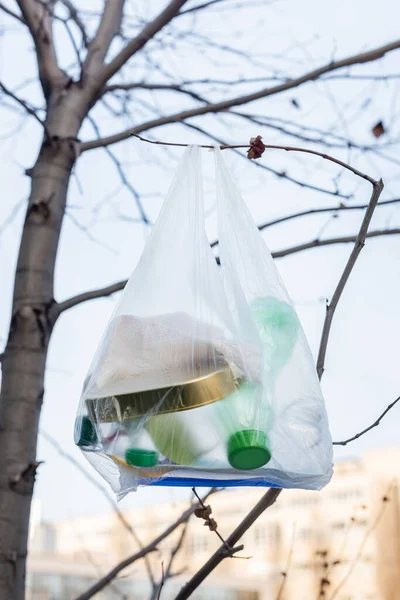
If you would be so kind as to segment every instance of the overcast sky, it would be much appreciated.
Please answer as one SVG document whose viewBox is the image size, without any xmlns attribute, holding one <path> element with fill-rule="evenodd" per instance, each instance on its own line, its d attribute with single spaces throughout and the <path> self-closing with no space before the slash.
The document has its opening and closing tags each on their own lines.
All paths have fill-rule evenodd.
<svg viewBox="0 0 400 600">
<path fill-rule="evenodd" d="M 398 360 L 400 280 L 400 235 L 368 241 L 337 310 L 328 349 L 323 386 L 333 439 L 342 439 L 368 425 L 400 393 Z M 130 275 L 141 253 L 149 230 L 134 221 L 138 215 L 131 196 L 120 187 L 113 165 L 102 151 L 93 151 L 80 158 L 69 190 L 69 213 L 64 222 L 58 259 L 55 292 L 58 300 L 85 290 L 103 286 Z M 271 7 L 254 46 L 262 45 L 272 65 L 275 54 L 278 68 L 286 67 L 288 77 L 310 70 L 315 66 L 397 39 L 400 5 L 392 0 L 317 1 L 277 0 Z M 304 89 L 256 102 L 254 112 L 284 118 L 295 118 L 318 127 L 330 126 L 337 134 L 353 136 L 363 144 L 375 144 L 370 128 L 382 118 L 388 126 L 386 142 L 398 139 L 399 81 L 333 81 L 323 84 L 308 84 Z M 114 308 L 115 297 L 81 305 L 65 314 L 57 324 L 50 347 L 41 427 L 55 437 L 63 448 L 90 470 L 73 443 L 73 424 L 83 381 L 100 337 Z M 13 278 L 29 180 L 22 172 L 34 163 L 41 131 L 34 121 L 24 122 L 23 129 L 9 136 L 19 123 L 16 113 L 0 105 L 0 176 L 2 180 L 0 210 L 0 344 L 4 345 L 10 314 Z M 312 348 L 316 355 L 325 311 L 325 298 L 330 298 L 352 247 L 344 245 L 312 250 L 279 260 L 277 264 L 297 309 Z M 108 510 L 107 502 L 80 473 L 41 438 L 37 458 L 45 462 L 39 469 L 35 493 L 47 520 Z M 301 188 L 265 172 L 227 150 L 225 156 L 257 223 L 308 208 L 335 205 L 338 198 Z M 144 203 L 152 220 L 156 218 L 182 149 L 167 151 L 129 139 L 114 150 L 130 164 L 126 169 L 131 180 L 144 195 Z M 332 237 L 356 232 L 363 212 L 353 211 L 338 219 L 316 216 L 269 229 L 264 237 L 272 251 L 313 239 L 324 228 L 321 236 Z M 0 36 L 1 80 L 12 88 L 35 74 L 29 40 L 21 33 Z M 332 188 L 332 177 L 341 172 L 318 159 L 267 152 L 261 161 L 313 184 Z M 335 451 L 336 456 L 358 455 L 366 449 L 399 444 L 399 406 L 379 427 L 350 446 Z M 374 177 L 383 176 L 386 186 L 382 199 L 400 197 L 398 166 L 372 153 L 362 158 L 333 149 L 330 153 L 350 159 Z M 288 141 L 274 132 L 238 120 L 219 123 L 206 119 L 203 123 L 229 140 L 245 144 L 252 135 L 261 133 L 266 141 Z M 215 235 L 215 209 L 211 155 L 204 150 L 204 165 L 208 231 L 212 240 Z M 122 500 L 122 508 L 146 502 L 164 501 L 184 493 L 171 490 L 145 489 Z M 379 62 L 358 67 L 356 73 L 398 73 L 400 50 Z M 162 139 L 191 142 L 203 140 L 199 135 L 178 125 L 150 132 Z M 362 203 L 369 200 L 370 185 L 341 173 L 342 189 L 355 193 L 351 202 Z M 400 227 L 399 207 L 379 208 L 370 228 Z M 204 76 L 204 63 L 194 49 L 192 55 L 171 59 L 191 70 L 191 77 Z M 252 31 L 255 15 L 244 10 L 229 22 L 229 27 Z M 206 33 L 225 35 L 224 20 L 203 16 Z M 235 75 L 235 61 L 220 68 L 223 77 Z M 105 117 L 100 123 L 104 132 L 120 127 Z M 259 68 L 248 65 L 245 77 L 259 76 Z M 89 140 L 94 133 L 86 126 L 81 137 Z M 165 109 L 173 111 L 174 101 L 170 97 Z M 294 97 L 301 108 L 292 106 Z M 132 124 L 138 116 L 130 115 Z"/>
</svg>

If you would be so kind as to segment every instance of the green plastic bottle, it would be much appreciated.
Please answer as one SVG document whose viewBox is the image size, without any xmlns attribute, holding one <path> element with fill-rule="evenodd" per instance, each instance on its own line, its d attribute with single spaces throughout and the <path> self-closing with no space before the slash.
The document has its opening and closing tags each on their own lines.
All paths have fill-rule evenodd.
<svg viewBox="0 0 400 600">
<path fill-rule="evenodd" d="M 279 371 L 290 358 L 297 340 L 300 326 L 298 317 L 291 305 L 274 297 L 270 296 L 255 299 L 250 305 L 250 309 L 264 347 L 264 363 L 269 375 L 276 376 Z"/>
<path fill-rule="evenodd" d="M 216 403 L 215 407 L 217 419 L 226 437 L 226 450 L 229 463 L 233 468 L 241 470 L 251 470 L 260 468 L 268 463 L 272 456 L 268 434 L 272 425 L 273 414 L 268 398 L 274 387 L 276 376 L 280 370 L 290 358 L 297 340 L 299 329 L 299 321 L 294 309 L 287 303 L 271 296 L 254 299 L 250 306 L 251 312 L 263 344 L 264 358 L 264 370 L 261 383 L 243 381 L 235 393 Z"/>
<path fill-rule="evenodd" d="M 125 431 L 129 439 L 125 442 L 124 455 L 124 459 L 129 465 L 137 467 L 151 467 L 156 466 L 159 462 L 159 454 L 145 428 L 145 419 L 141 418 L 124 420 L 123 422 Z"/>
</svg>

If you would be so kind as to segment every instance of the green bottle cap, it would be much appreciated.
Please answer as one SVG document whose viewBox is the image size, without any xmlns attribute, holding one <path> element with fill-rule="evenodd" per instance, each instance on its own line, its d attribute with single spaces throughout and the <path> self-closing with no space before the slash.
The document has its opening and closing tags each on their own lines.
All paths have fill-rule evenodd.
<svg viewBox="0 0 400 600">
<path fill-rule="evenodd" d="M 158 454 L 156 451 L 143 449 L 133 448 L 128 448 L 125 453 L 125 459 L 128 464 L 133 466 L 142 467 L 150 467 L 154 466 L 158 464 Z"/>
<path fill-rule="evenodd" d="M 97 433 L 94 425 L 87 416 L 85 416 L 76 419 L 75 424 L 75 429 L 74 436 L 76 445 L 80 447 L 87 447 L 96 445 L 98 440 Z"/>
<path fill-rule="evenodd" d="M 257 430 L 243 430 L 237 432 L 230 437 L 227 445 L 228 459 L 231 466 L 236 469 L 241 470 L 250 470 L 260 468 L 269 462 L 271 458 L 271 453 L 268 447 L 268 438 L 264 432 Z"/>
</svg>

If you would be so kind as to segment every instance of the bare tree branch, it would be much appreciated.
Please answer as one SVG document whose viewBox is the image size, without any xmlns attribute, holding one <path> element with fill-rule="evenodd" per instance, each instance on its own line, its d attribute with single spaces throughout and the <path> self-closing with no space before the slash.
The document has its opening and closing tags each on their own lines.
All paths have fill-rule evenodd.
<svg viewBox="0 0 400 600">
<path fill-rule="evenodd" d="M 366 544 L 370 536 L 377 527 L 382 519 L 387 507 L 390 495 L 393 493 L 394 483 L 392 482 L 383 496 L 381 500 L 381 507 L 374 520 L 365 532 L 358 550 L 347 572 L 335 588 L 329 598 L 329 600 L 334 600 L 353 572 L 355 567 L 360 559 L 364 550 Z"/>
<path fill-rule="evenodd" d="M 90 43 L 88 49 L 88 53 L 83 66 L 83 76 L 93 74 L 97 75 L 104 63 L 104 61 L 110 47 L 111 43 L 120 30 L 122 19 L 125 0 L 107 0 L 105 3 L 103 13 L 96 33 L 94 38 Z"/>
<path fill-rule="evenodd" d="M 126 83 L 114 84 L 104 87 L 104 93 L 107 93 L 121 90 L 122 91 L 130 91 L 136 89 L 141 89 L 155 91 L 153 90 L 158 90 L 171 91 L 180 93 L 185 94 L 200 102 L 208 103 L 207 100 L 197 93 L 190 90 L 184 89 L 183 85 L 165 84 L 156 84 L 148 83 L 142 82 L 144 83 Z"/>
<path fill-rule="evenodd" d="M 116 167 L 120 177 L 123 184 L 128 190 L 134 198 L 141 219 L 146 225 L 150 225 L 150 222 L 140 198 L 140 195 L 130 182 L 125 173 L 119 160 L 114 154 L 110 148 L 106 147 L 104 149 Z M 93 118 L 89 114 L 88 119 L 95 131 L 100 138 L 100 132 L 97 124 Z"/>
<path fill-rule="evenodd" d="M 124 289 L 128 279 L 124 279 L 113 284 L 97 289 L 81 293 L 59 303 L 57 309 L 59 314 L 84 302 L 95 299 L 107 297 Z M 309 249 L 336 244 L 355 242 L 359 236 L 356 235 L 333 238 L 322 240 L 318 239 L 277 251 L 271 253 L 273 258 L 280 258 Z M 391 235 L 396 235 L 400 234 L 400 229 L 389 229 L 372 231 L 367 233 L 366 238 L 370 238 Z M 266 226 L 260 226 L 261 230 Z M 218 243 L 214 241 L 214 246 Z"/>
<path fill-rule="evenodd" d="M 355 235 L 351 236 L 346 236 L 334 238 L 330 238 L 321 240 L 317 239 L 306 243 L 294 246 L 272 253 L 273 258 L 279 258 L 303 251 L 308 249 L 336 244 L 348 243 L 353 242 L 357 242 L 359 235 Z M 365 237 L 370 238 L 383 236 L 396 235 L 400 234 L 400 228 L 393 229 L 389 229 L 372 231 L 367 233 Z"/>
<path fill-rule="evenodd" d="M 323 374 L 326 352 L 329 335 L 334 313 L 349 277 L 360 253 L 365 244 L 365 240 L 368 234 L 368 229 L 375 209 L 384 186 L 383 181 L 379 181 L 372 183 L 372 195 L 358 234 L 355 240 L 355 243 L 345 268 L 330 302 L 327 306 L 325 319 L 322 333 L 321 340 L 317 362 L 317 372 L 320 380 Z M 369 232 L 376 235 L 382 235 L 382 232 Z M 396 232 L 400 232 L 400 230 L 395 230 Z"/>
<path fill-rule="evenodd" d="M 46 100 L 54 87 L 63 87 L 68 80 L 66 74 L 59 68 L 53 39 L 53 0 L 43 0 L 39 2 L 35 0 L 17 0 L 19 6 L 24 19 L 27 24 L 32 36 L 35 46 L 37 56 L 39 76 Z"/>
<path fill-rule="evenodd" d="M 157 550 L 157 546 L 177 529 L 182 524 L 186 523 L 195 511 L 200 505 L 198 502 L 190 506 L 186 511 L 181 514 L 179 518 L 166 529 L 149 544 L 139 552 L 122 561 L 117 565 L 106 575 L 95 583 L 92 587 L 75 599 L 76 600 L 89 600 L 94 597 L 97 593 L 105 587 L 124 569 L 148 554 Z M 213 489 L 206 494 L 202 501 L 217 490 Z"/>
<path fill-rule="evenodd" d="M 226 541 L 230 548 L 234 548 L 237 543 L 244 534 L 259 517 L 262 513 L 274 503 L 282 490 L 280 489 L 270 488 L 255 506 L 246 516 L 238 526 L 228 537 Z M 204 565 L 190 580 L 181 590 L 177 595 L 175 600 L 186 600 L 193 592 L 205 579 L 229 554 L 224 543 L 219 548 Z"/>
<path fill-rule="evenodd" d="M 269 227 L 283 223 L 295 219 L 305 216 L 308 216 L 327 212 L 332 213 L 344 212 L 364 209 L 368 208 L 368 204 L 361 204 L 357 205 L 349 204 L 348 205 L 340 204 L 335 206 L 313 209 L 299 212 L 272 220 L 258 226 L 259 230 L 262 231 Z M 399 203 L 400 202 L 400 198 L 379 202 L 377 207 Z M 217 240 L 210 245 L 214 247 L 218 245 L 219 241 Z M 348 241 L 354 241 L 354 238 Z M 369 235 L 371 238 L 371 233 Z"/>
<path fill-rule="evenodd" d="M 287 582 L 289 571 L 292 561 L 294 547 L 296 534 L 296 523 L 294 523 L 293 528 L 291 542 L 285 568 L 282 574 L 282 579 L 281 584 L 278 590 L 278 593 L 275 600 L 282 600 L 284 590 Z"/>
<path fill-rule="evenodd" d="M 26 25 L 26 23 L 22 16 L 14 12 L 3 4 L 3 2 L 0 2 L 0 9 L 7 14 L 12 17 L 19 21 L 21 23 L 25 25 Z"/>
<path fill-rule="evenodd" d="M 90 291 L 79 294 L 66 300 L 58 304 L 58 310 L 60 314 L 65 311 L 78 305 L 89 300 L 106 297 L 111 295 L 121 290 L 126 286 L 127 281 L 126 279 L 100 289 Z"/>
<path fill-rule="evenodd" d="M 6 95 L 10 97 L 20 105 L 23 107 L 26 112 L 34 117 L 41 125 L 46 131 L 47 135 L 49 135 L 44 122 L 38 115 L 36 109 L 31 106 L 24 100 L 20 98 L 16 95 L 10 90 L 0 81 L 0 88 Z"/>
<path fill-rule="evenodd" d="M 89 43 L 89 39 L 87 34 L 85 25 L 80 16 L 78 10 L 71 0 L 61 0 L 62 4 L 68 9 L 70 17 L 74 22 L 80 31 L 82 36 L 82 39 L 84 47 L 88 47 Z"/>
<path fill-rule="evenodd" d="M 227 0 L 209 0 L 209 1 L 187 9 L 179 12 L 179 16 L 186 14 L 192 13 L 209 7 L 215 4 L 226 1 Z"/>
<path fill-rule="evenodd" d="M 333 61 L 323 66 L 313 70 L 297 78 L 291 79 L 283 83 L 273 87 L 266 88 L 253 93 L 244 95 L 216 103 L 203 106 L 158 118 L 149 121 L 121 132 L 104 138 L 100 140 L 95 140 L 82 143 L 81 150 L 84 151 L 120 142 L 128 138 L 133 134 L 138 134 L 142 132 L 165 124 L 184 121 L 190 118 L 206 114 L 221 112 L 226 110 L 234 106 L 238 106 L 292 89 L 307 82 L 315 80 L 326 73 L 356 64 L 371 62 L 383 57 L 387 53 L 400 48 L 400 40 L 396 40 L 390 44 L 337 61 Z M 116 68 L 112 72 L 113 75 L 121 66 L 119 61 Z M 109 79 L 110 75 L 106 79 L 104 83 Z M 109 66 L 113 65 L 113 60 Z"/>
<path fill-rule="evenodd" d="M 347 200 L 353 196 L 351 195 L 342 194 L 339 190 L 331 190 L 310 184 L 292 177 L 285 171 L 278 171 L 269 166 L 264 164 L 261 162 L 255 162 L 255 166 L 258 168 L 263 169 L 273 174 L 279 178 L 295 184 L 303 188 L 330 195 Z M 188 128 L 193 129 L 212 139 L 220 143 L 223 141 L 210 132 L 206 132 L 202 127 L 185 122 L 184 126 Z M 242 158 L 247 160 L 247 157 L 237 150 L 239 149 L 233 148 L 233 152 Z M 220 147 L 229 147 L 228 145 L 224 144 Z"/>
<path fill-rule="evenodd" d="M 398 398 L 388 405 L 375 422 L 363 430 L 349 438 L 342 441 L 333 441 L 333 445 L 345 446 L 349 443 L 359 438 L 371 430 L 379 425 L 381 421 L 386 415 L 400 400 L 400 395 Z"/>
<path fill-rule="evenodd" d="M 73 456 L 66 452 L 54 438 L 48 433 L 41 428 L 40 433 L 53 447 L 58 453 L 61 456 L 72 464 L 81 472 L 88 481 L 98 489 L 111 505 L 114 512 L 124 529 L 126 529 L 133 538 L 140 549 L 143 550 L 143 545 L 138 535 L 135 530 L 126 519 L 124 515 L 120 510 L 113 496 L 109 493 L 107 489 L 100 484 Z M 154 583 L 154 578 L 150 562 L 145 554 L 144 559 L 146 568 L 150 581 Z"/>
<path fill-rule="evenodd" d="M 105 67 L 100 75 L 101 87 L 115 74 L 120 70 L 133 55 L 145 46 L 150 39 L 151 39 L 177 15 L 181 7 L 185 4 L 187 0 L 172 0 L 167 6 L 155 19 L 147 24 L 139 34 L 139 35 L 126 45 Z"/>
<path fill-rule="evenodd" d="M 288 152 L 292 151 L 297 152 L 311 154 L 332 162 L 360 177 L 368 181 L 372 184 L 376 183 L 374 179 L 348 164 L 336 158 L 324 153 L 310 149 L 290 146 L 278 145 L 263 144 L 263 149 L 268 149 L 283 150 Z M 147 139 L 135 134 L 131 134 L 142 141 L 153 144 L 160 145 L 187 147 L 189 144 L 179 143 L 165 142 Z M 240 145 L 226 145 L 220 146 L 220 150 L 227 149 L 250 148 L 252 144 L 242 144 Z M 200 145 L 200 147 L 212 149 L 214 145 Z"/>
</svg>

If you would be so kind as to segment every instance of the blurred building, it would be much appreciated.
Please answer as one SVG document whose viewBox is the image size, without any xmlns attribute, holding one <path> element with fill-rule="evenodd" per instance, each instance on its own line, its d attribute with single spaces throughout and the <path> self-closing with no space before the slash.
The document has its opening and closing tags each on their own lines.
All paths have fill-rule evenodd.
<svg viewBox="0 0 400 600">
<path fill-rule="evenodd" d="M 191 597 L 195 600 L 277 600 L 331 600 L 400 600 L 400 499 L 398 483 L 400 479 L 400 448 L 369 451 L 360 459 L 342 461 L 337 464 L 332 482 L 321 492 L 290 490 L 284 491 L 273 506 L 264 513 L 243 538 L 245 548 L 241 555 L 248 558 L 227 558 Z M 82 518 L 49 524 L 40 521 L 40 516 L 34 510 L 28 565 L 28 600 L 73 600 L 121 560 L 138 551 L 137 543 L 115 514 Z M 173 599 L 180 588 L 220 545 L 219 539 L 203 525 L 202 521 L 193 517 L 189 524 L 181 547 L 172 564 L 173 578 L 165 583 L 161 600 Z M 220 533 L 226 538 L 265 491 L 251 488 L 219 492 L 209 499 Z M 165 529 L 186 509 L 188 505 L 180 504 L 175 506 L 157 505 L 128 512 L 124 514 L 145 546 Z M 140 560 L 124 571 L 121 577 L 95 596 L 97 600 L 141 600 L 150 598 L 151 587 L 144 562 Z M 183 530 L 179 530 L 159 544 L 158 551 L 148 556 L 157 579 L 168 566 L 170 557 Z"/>
</svg>

